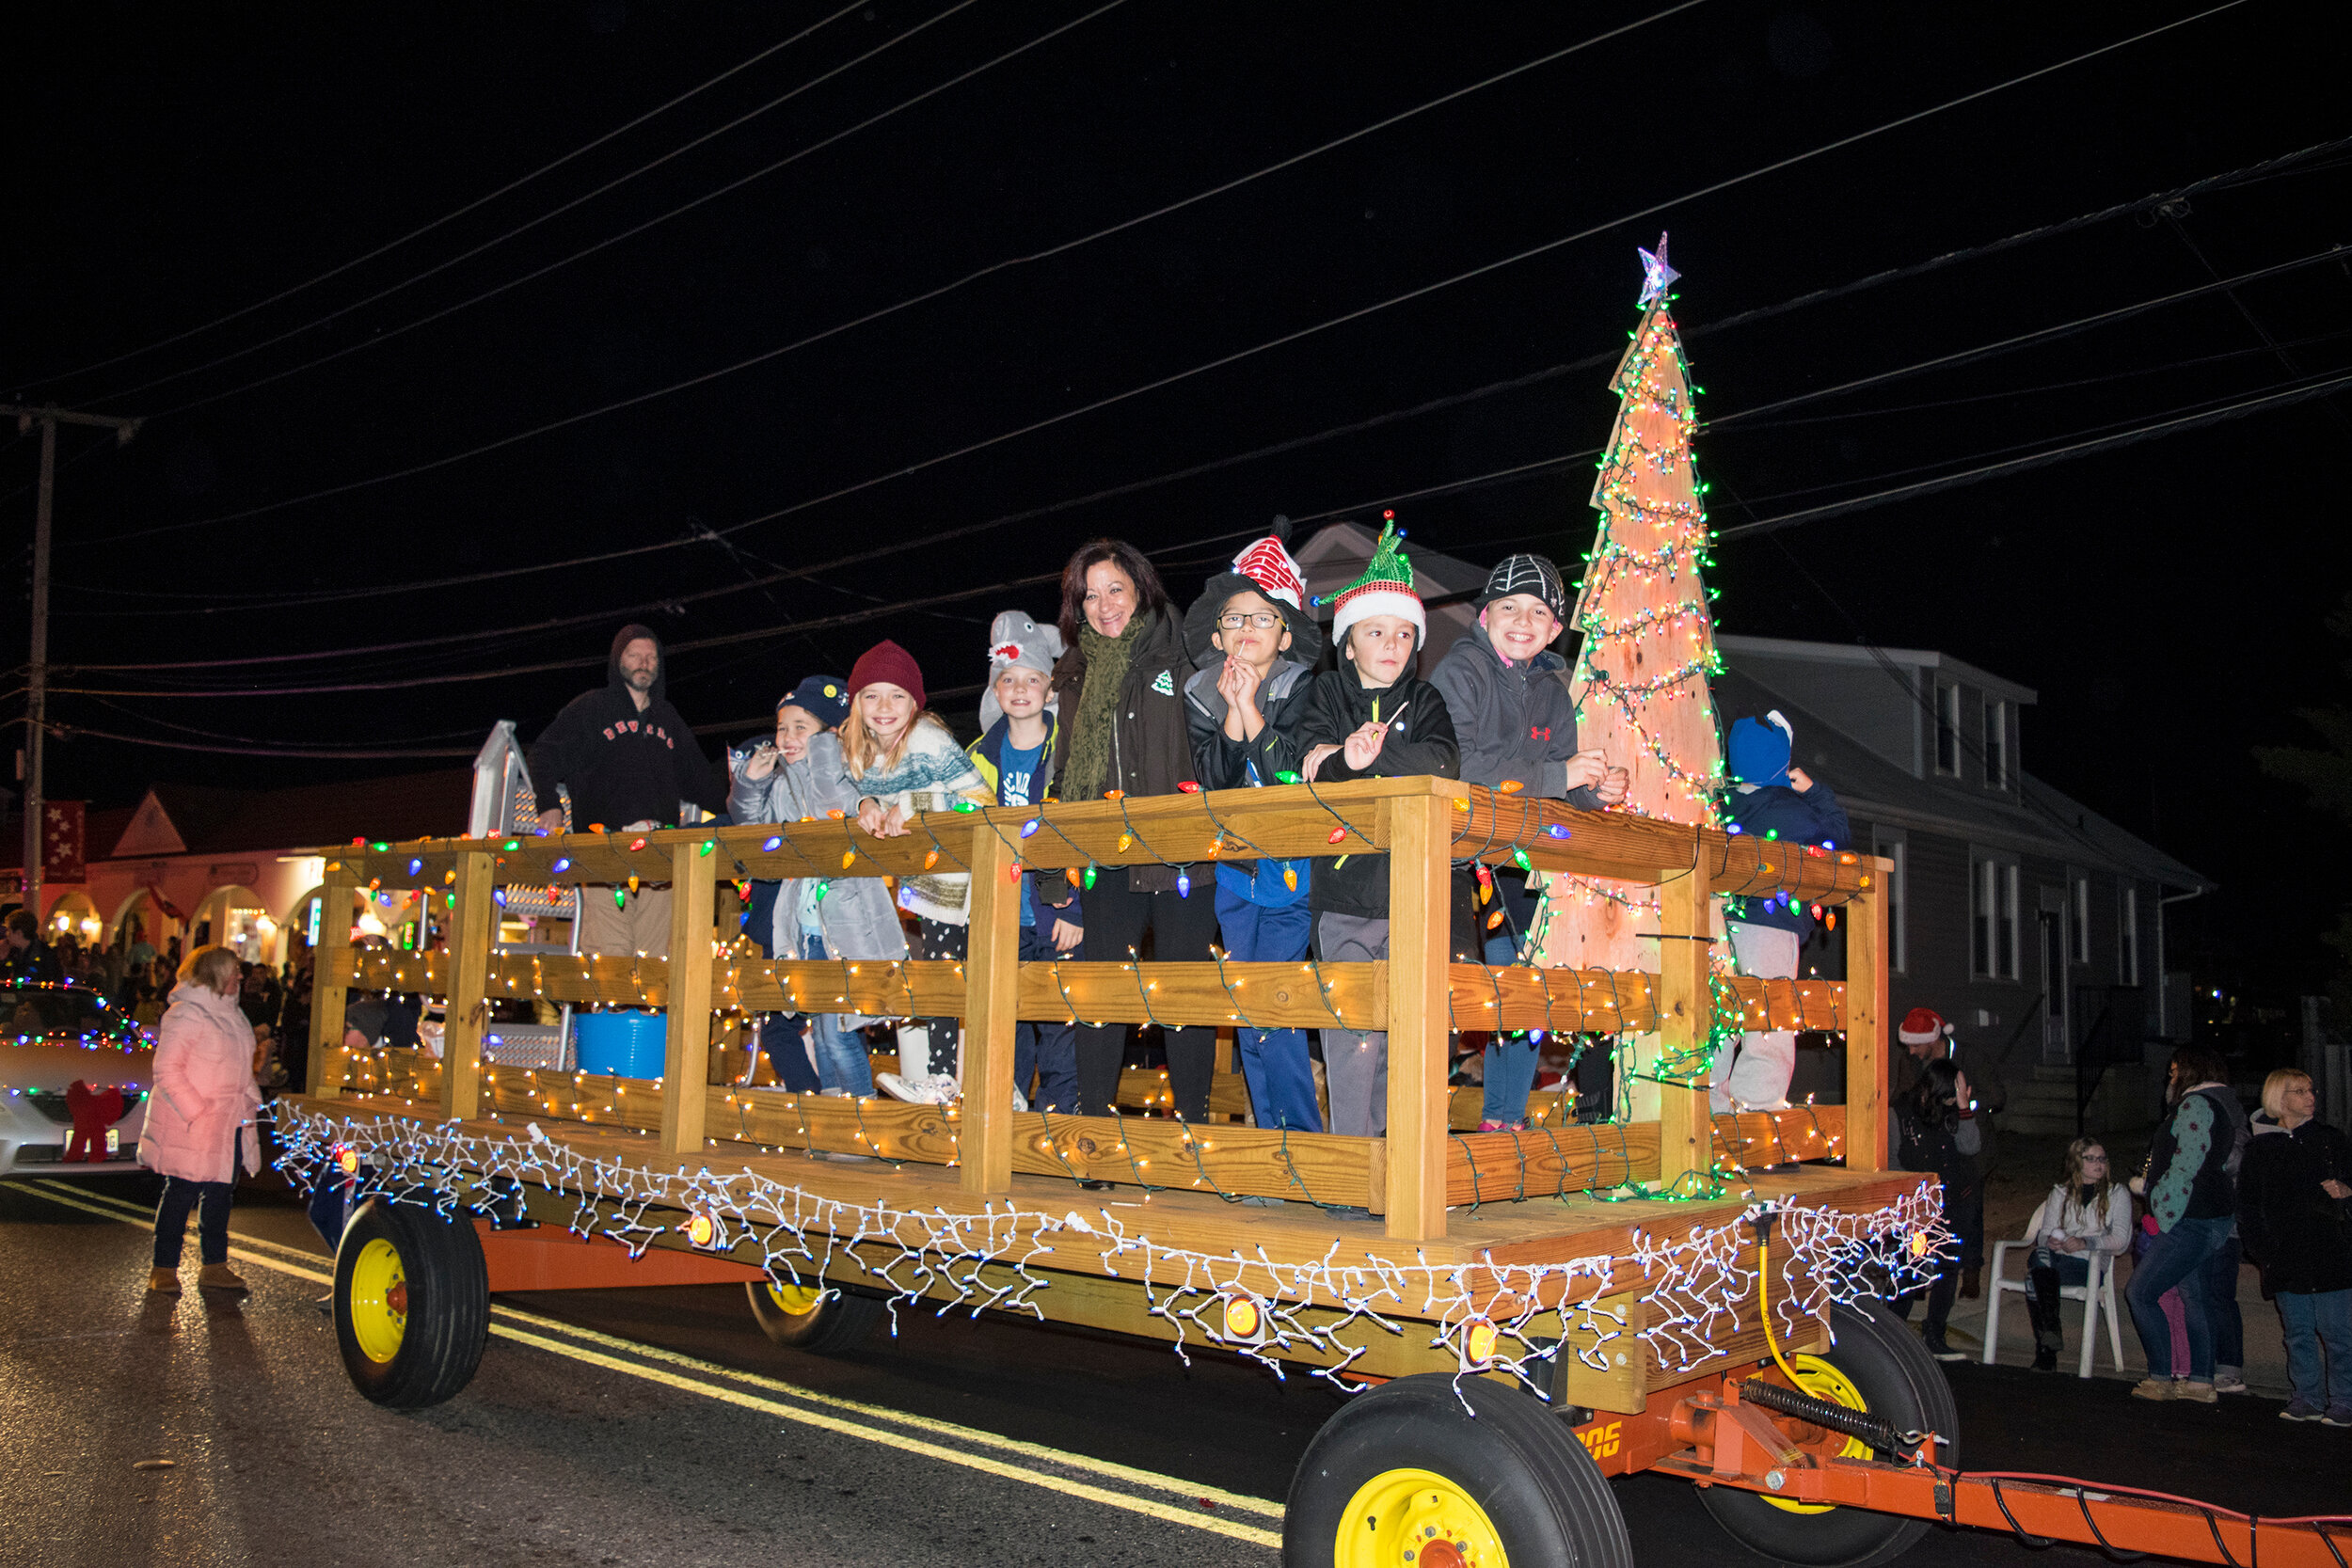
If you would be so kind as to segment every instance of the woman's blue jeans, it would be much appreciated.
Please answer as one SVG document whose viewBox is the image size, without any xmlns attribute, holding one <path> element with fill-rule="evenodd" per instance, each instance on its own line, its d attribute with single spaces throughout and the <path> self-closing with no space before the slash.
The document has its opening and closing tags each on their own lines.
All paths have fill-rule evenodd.
<svg viewBox="0 0 2352 1568">
<path fill-rule="evenodd" d="M 2275 1300 L 2282 1323 L 2284 1344 L 2295 1398 L 2305 1405 L 2344 1415 L 2352 1413 L 2352 1289 L 2314 1293 L 2279 1292 Z"/>
<path fill-rule="evenodd" d="M 2134 1270 L 2125 1295 L 2153 1378 L 2185 1376 L 2198 1381 L 2211 1381 L 2215 1365 L 2215 1317 L 2206 1278 L 2214 1253 L 2231 1244 L 2234 1221 L 2227 1216 L 2182 1219 L 2161 1235 Z M 2171 1329 L 2159 1303 L 2163 1293 L 2178 1286 L 2190 1354 L 2190 1366 L 2185 1369 L 2171 1365 Z"/>
</svg>

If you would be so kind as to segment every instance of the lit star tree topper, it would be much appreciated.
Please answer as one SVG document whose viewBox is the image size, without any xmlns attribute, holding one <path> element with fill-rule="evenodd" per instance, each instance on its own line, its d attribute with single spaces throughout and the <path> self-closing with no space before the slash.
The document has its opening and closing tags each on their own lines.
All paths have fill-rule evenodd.
<svg viewBox="0 0 2352 1568">
<path fill-rule="evenodd" d="M 1680 822 L 1717 825 L 1723 766 L 1708 678 L 1720 668 L 1703 571 L 1710 537 L 1692 459 L 1692 389 L 1670 307 L 1673 272 L 1662 235 L 1656 252 L 1644 251 L 1643 315 L 1611 383 L 1620 406 L 1591 498 L 1599 518 L 1571 624 L 1581 641 L 1572 668 L 1580 748 L 1602 750 L 1610 766 L 1627 768 L 1630 781 L 1622 810 Z M 1551 879 L 1534 939 L 1535 961 L 1547 966 L 1658 971 L 1659 906 L 1656 890 L 1638 884 L 1564 876 Z M 1655 1098 L 1636 1085 L 1633 1110 Z"/>
</svg>

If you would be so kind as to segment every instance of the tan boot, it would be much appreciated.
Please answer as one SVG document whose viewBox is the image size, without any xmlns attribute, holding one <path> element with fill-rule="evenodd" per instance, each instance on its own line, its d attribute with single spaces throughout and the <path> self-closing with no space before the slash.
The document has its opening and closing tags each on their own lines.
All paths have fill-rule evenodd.
<svg viewBox="0 0 2352 1568">
<path fill-rule="evenodd" d="M 152 1292 L 169 1296 L 179 1296 L 183 1291 L 177 1269 L 151 1268 L 147 1290 Z"/>
<path fill-rule="evenodd" d="M 199 1288 L 243 1291 L 248 1290 L 246 1282 L 225 1263 L 212 1264 L 203 1264 L 199 1272 Z"/>
</svg>

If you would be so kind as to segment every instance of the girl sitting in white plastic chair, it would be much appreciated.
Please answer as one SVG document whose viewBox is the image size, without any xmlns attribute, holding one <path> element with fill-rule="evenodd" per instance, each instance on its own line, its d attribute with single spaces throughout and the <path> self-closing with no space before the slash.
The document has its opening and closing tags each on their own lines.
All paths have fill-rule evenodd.
<svg viewBox="0 0 2352 1568">
<path fill-rule="evenodd" d="M 2069 1146 L 2064 1181 L 2054 1187 L 2028 1223 L 2027 1236 L 2034 1245 L 2029 1260 L 2026 1306 L 2036 1342 L 2035 1370 L 2055 1370 L 2063 1341 L 2059 1307 L 2061 1287 L 2084 1288 L 2091 1283 L 2093 1259 L 2105 1258 L 2108 1266 L 2131 1245 L 2132 1204 L 2126 1190 L 2112 1179 L 2106 1153 L 2099 1139 L 2082 1136 Z"/>
</svg>

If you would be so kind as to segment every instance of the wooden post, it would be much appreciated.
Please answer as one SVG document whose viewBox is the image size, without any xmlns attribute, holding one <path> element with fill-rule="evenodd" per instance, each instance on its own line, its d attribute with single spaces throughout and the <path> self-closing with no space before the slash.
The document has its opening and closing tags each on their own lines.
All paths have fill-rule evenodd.
<svg viewBox="0 0 2352 1568">
<path fill-rule="evenodd" d="M 1713 1015 L 1710 983 L 1712 905 L 1704 873 L 1692 871 L 1670 875 L 1660 886 L 1660 1032 L 1657 1062 L 1661 1186 L 1670 1186 L 1687 1173 L 1707 1174 L 1712 1164 L 1708 1089 L 1703 1082 L 1692 1087 L 1664 1079 L 1692 1077 L 1706 1060 Z"/>
<path fill-rule="evenodd" d="M 1421 1241 L 1443 1238 L 1446 1229 L 1447 1071 L 1449 1064 L 1450 857 L 1453 800 L 1443 794 L 1393 798 L 1384 802 L 1389 827 L 1390 883 L 1388 991 L 1387 1235 L 1392 1239 Z"/>
<path fill-rule="evenodd" d="M 682 839 L 672 846 L 672 910 L 660 1140 L 663 1152 L 675 1156 L 698 1155 L 704 1150 L 714 956 L 712 918 L 716 885 L 717 854 L 704 852 L 701 840 Z"/>
<path fill-rule="evenodd" d="M 455 906 L 447 926 L 449 942 L 441 1094 L 443 1114 L 451 1118 L 472 1119 L 481 1114 L 481 1055 L 486 1028 L 488 960 L 497 912 L 495 899 L 496 860 L 490 851 L 469 849 L 456 856 Z"/>
<path fill-rule="evenodd" d="M 350 892 L 358 878 L 339 863 L 326 871 L 321 893 L 320 940 L 313 948 L 313 988 L 306 1093 L 316 1098 L 335 1098 L 342 1092 L 342 1048 L 346 1027 L 346 982 L 333 976 L 350 950 L 351 911 Z"/>
<path fill-rule="evenodd" d="M 1881 1171 L 1888 1167 L 1886 1022 L 1889 1001 L 1884 895 L 1889 863 L 1880 860 L 1870 875 L 1871 888 L 1845 906 L 1847 976 L 1845 985 L 1846 1081 L 1846 1127 L 1843 1151 L 1849 1171 Z"/>
<path fill-rule="evenodd" d="M 985 829 L 974 834 L 970 858 L 969 942 L 964 972 L 962 1102 L 958 1144 L 961 1190 L 972 1196 L 1002 1196 L 1011 1192 L 1013 1070 L 1018 997 L 1021 888 L 1014 851 L 998 832 Z"/>
</svg>

